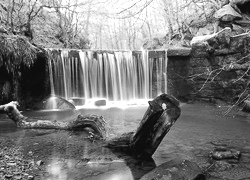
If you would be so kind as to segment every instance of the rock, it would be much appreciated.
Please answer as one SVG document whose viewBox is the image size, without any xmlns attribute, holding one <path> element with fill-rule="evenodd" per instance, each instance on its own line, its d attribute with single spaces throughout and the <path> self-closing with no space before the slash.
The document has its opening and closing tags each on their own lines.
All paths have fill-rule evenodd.
<svg viewBox="0 0 250 180">
<path fill-rule="evenodd" d="M 219 148 L 215 148 L 210 154 L 211 157 L 216 160 L 229 159 L 234 159 L 239 160 L 241 155 L 241 152 L 233 149 L 229 149 L 225 147 L 217 147 Z"/>
<path fill-rule="evenodd" d="M 14 162 L 10 162 L 6 164 L 8 165 L 7 166 L 11 167 L 9 166 L 14 166 L 18 165 Z"/>
<path fill-rule="evenodd" d="M 242 5 L 246 3 L 249 3 L 250 1 L 250 0 L 230 0 L 230 2 L 231 4 Z"/>
<path fill-rule="evenodd" d="M 34 176 L 30 175 L 28 176 L 28 180 L 33 180 L 34 178 Z"/>
<path fill-rule="evenodd" d="M 241 26 L 234 24 L 233 25 L 233 30 L 235 33 L 236 34 L 241 34 L 245 33 L 245 31 Z M 249 21 L 249 23 L 250 23 L 250 22 Z"/>
<path fill-rule="evenodd" d="M 14 176 L 10 174 L 6 174 L 4 177 L 7 179 L 10 179 Z"/>
<path fill-rule="evenodd" d="M 167 56 L 189 56 L 191 53 L 191 48 L 177 47 L 179 48 L 169 48 L 167 51 Z"/>
<path fill-rule="evenodd" d="M 225 161 L 216 161 L 214 165 L 215 171 L 220 172 L 220 171 L 224 171 L 232 168 L 233 166 L 233 165 Z"/>
<path fill-rule="evenodd" d="M 194 49 L 197 47 L 203 46 L 207 48 L 208 52 L 209 51 L 216 49 L 219 49 L 227 47 L 228 48 L 230 44 L 231 33 L 231 29 L 227 27 L 220 31 L 216 33 L 211 35 L 201 36 L 194 37 L 191 41 L 191 45 Z"/>
<path fill-rule="evenodd" d="M 37 166 L 41 166 L 44 162 L 41 160 L 37 161 L 36 164 Z"/>
<path fill-rule="evenodd" d="M 44 107 L 44 109 L 75 109 L 75 106 L 71 103 L 69 102 L 65 99 L 61 97 L 53 96 L 51 97 L 50 97 L 43 101 Z"/>
<path fill-rule="evenodd" d="M 85 104 L 85 99 L 83 98 L 72 98 L 71 100 L 73 105 L 74 104 L 76 106 L 81 106 Z"/>
<path fill-rule="evenodd" d="M 29 156 L 33 156 L 33 152 L 31 151 L 29 151 L 28 154 Z"/>
<path fill-rule="evenodd" d="M 220 20 L 221 21 L 227 22 L 231 22 L 236 19 L 241 19 L 242 17 L 242 15 L 237 12 L 230 4 L 228 4 L 222 7 L 222 8 L 215 12 L 214 16 L 215 18 Z"/>
<path fill-rule="evenodd" d="M 243 109 L 241 109 L 245 112 L 250 112 L 250 99 L 248 99 L 244 101 L 243 104 Z"/>
<path fill-rule="evenodd" d="M 144 175 L 141 179 L 142 180 L 156 179 L 159 180 L 181 180 L 179 179 L 186 180 L 205 180 L 206 177 L 205 176 L 202 172 L 200 168 L 196 163 L 188 161 L 189 160 L 184 160 L 183 162 L 177 161 L 173 161 L 167 162 L 157 167 L 148 173 Z"/>
<path fill-rule="evenodd" d="M 206 42 L 208 39 L 213 37 L 215 35 L 207 35 L 203 36 L 198 36 L 194 37 L 191 41 L 191 46 L 193 47 L 198 46 L 202 46 L 200 45 L 206 44 Z"/>
<path fill-rule="evenodd" d="M 14 176 L 14 179 L 17 180 L 21 180 L 22 178 L 22 176 L 18 175 L 19 176 Z"/>
<path fill-rule="evenodd" d="M 230 4 L 236 11 L 240 13 L 249 14 L 250 10 L 250 0 L 230 0 Z"/>
<path fill-rule="evenodd" d="M 0 26 L 0 33 L 8 34 L 8 32 L 4 27 Z"/>
<path fill-rule="evenodd" d="M 197 31 L 196 36 L 200 36 L 212 34 L 214 31 L 215 30 L 212 31 L 208 29 L 205 27 L 201 28 L 199 28 L 198 33 Z"/>
<path fill-rule="evenodd" d="M 106 100 L 104 98 L 103 100 L 99 100 L 95 101 L 94 105 L 95 103 L 95 106 L 105 106 L 106 104 Z"/>
<path fill-rule="evenodd" d="M 245 52 L 249 53 L 249 49 L 247 48 L 250 44 L 250 33 L 244 33 L 239 35 L 233 36 L 231 38 L 230 45 L 230 49 L 231 49 L 235 52 Z"/>
</svg>

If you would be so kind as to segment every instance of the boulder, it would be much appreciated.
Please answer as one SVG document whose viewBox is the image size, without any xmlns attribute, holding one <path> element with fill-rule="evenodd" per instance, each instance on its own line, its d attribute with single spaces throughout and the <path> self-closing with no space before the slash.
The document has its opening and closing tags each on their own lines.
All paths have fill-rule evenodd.
<svg viewBox="0 0 250 180">
<path fill-rule="evenodd" d="M 75 109 L 75 106 L 71 103 L 65 99 L 61 97 L 53 96 L 52 96 L 48 98 L 43 101 L 43 109 L 47 109 L 45 110 L 50 109 Z"/>
<path fill-rule="evenodd" d="M 173 161 L 167 162 L 157 167 L 148 173 L 144 175 L 141 179 L 142 180 L 154 179 L 161 180 L 197 180 L 197 179 L 201 180 L 205 180 L 206 177 L 205 176 L 200 168 L 196 163 L 186 160 L 182 161 L 184 162 L 177 161 Z"/>
<path fill-rule="evenodd" d="M 99 100 L 95 101 L 95 104 L 94 102 L 95 106 L 106 106 L 106 100 L 104 99 L 103 100 Z"/>
<path fill-rule="evenodd" d="M 231 22 L 236 19 L 241 19 L 242 17 L 242 15 L 237 12 L 230 4 L 228 4 L 222 7 L 222 8 L 215 12 L 214 16 L 215 18 L 225 22 Z"/>
<path fill-rule="evenodd" d="M 85 104 L 85 99 L 83 98 L 73 98 L 69 101 L 76 106 L 81 106 Z"/>
<path fill-rule="evenodd" d="M 244 101 L 243 104 L 243 109 L 241 109 L 245 112 L 250 112 L 250 99 L 248 99 Z"/>
<path fill-rule="evenodd" d="M 191 46 L 194 47 L 204 46 L 211 49 L 219 49 L 227 47 L 229 47 L 230 43 L 231 33 L 231 29 L 227 27 L 220 31 L 216 33 L 211 35 L 201 36 L 194 37 L 191 42 Z"/>
<path fill-rule="evenodd" d="M 231 149 L 224 147 L 218 147 L 214 149 L 210 154 L 211 157 L 216 160 L 230 159 L 234 159 L 239 160 L 241 155 L 241 152 L 233 149 Z"/>
</svg>

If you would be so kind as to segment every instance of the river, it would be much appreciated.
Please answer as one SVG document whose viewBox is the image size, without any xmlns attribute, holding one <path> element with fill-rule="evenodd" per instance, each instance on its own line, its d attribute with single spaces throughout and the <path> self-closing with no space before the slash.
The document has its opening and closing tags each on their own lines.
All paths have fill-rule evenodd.
<svg viewBox="0 0 250 180">
<path fill-rule="evenodd" d="M 120 153 L 114 152 L 103 146 L 103 142 L 93 141 L 88 139 L 88 134 L 84 132 L 71 132 L 59 130 L 26 130 L 16 128 L 14 123 L 3 114 L 0 114 L 0 139 L 3 144 L 21 146 L 23 154 L 29 158 L 33 158 L 35 162 L 41 159 L 44 163 L 39 169 L 35 171 L 35 179 L 68 179 L 107 180 L 129 180 L 138 179 L 154 167 L 166 162 L 177 159 L 186 159 L 197 163 L 203 170 L 209 166 L 209 153 L 214 147 L 222 145 L 242 151 L 242 157 L 237 167 L 244 167 L 247 171 L 239 175 L 239 178 L 250 178 L 250 115 L 245 113 L 235 111 L 223 116 L 228 107 L 197 103 L 195 104 L 181 104 L 181 115 L 164 139 L 151 159 L 145 162 L 139 161 Z M 135 130 L 148 106 L 132 106 L 125 108 L 103 108 L 79 109 L 75 112 L 71 111 L 28 111 L 23 113 L 27 116 L 39 119 L 63 120 L 67 121 L 76 117 L 77 113 L 103 115 L 110 127 L 112 137 Z M 224 177 L 228 176 L 233 178 L 234 170 L 230 172 L 225 172 Z M 222 174 L 216 173 L 219 177 Z M 236 172 L 244 171 L 241 169 Z"/>
</svg>

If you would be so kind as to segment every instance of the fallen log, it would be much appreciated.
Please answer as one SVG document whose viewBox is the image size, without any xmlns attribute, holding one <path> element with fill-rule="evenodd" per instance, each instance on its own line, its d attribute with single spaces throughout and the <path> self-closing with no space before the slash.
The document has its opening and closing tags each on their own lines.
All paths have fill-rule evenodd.
<svg viewBox="0 0 250 180">
<path fill-rule="evenodd" d="M 81 115 L 77 116 L 76 120 L 70 121 L 70 122 L 42 120 L 33 119 L 23 116 L 17 108 L 19 102 L 13 101 L 9 103 L 4 105 L 0 105 L 0 110 L 4 110 L 9 117 L 9 118 L 13 120 L 17 127 L 29 129 L 51 129 L 72 130 L 83 130 L 87 128 L 90 128 L 94 130 L 96 137 L 100 137 L 101 139 L 105 139 L 107 136 L 107 132 L 106 123 L 103 117 L 102 116 L 90 115 L 85 116 Z"/>
<path fill-rule="evenodd" d="M 151 157 L 163 139 L 180 115 L 181 110 L 180 109 L 179 102 L 172 96 L 166 94 L 162 94 L 151 101 L 149 101 L 149 106 L 143 117 L 143 118 L 138 128 L 135 133 L 128 133 L 124 134 L 120 137 L 114 139 L 109 142 L 108 147 L 121 150 L 128 151 L 135 156 L 139 158 L 144 158 Z"/>
</svg>

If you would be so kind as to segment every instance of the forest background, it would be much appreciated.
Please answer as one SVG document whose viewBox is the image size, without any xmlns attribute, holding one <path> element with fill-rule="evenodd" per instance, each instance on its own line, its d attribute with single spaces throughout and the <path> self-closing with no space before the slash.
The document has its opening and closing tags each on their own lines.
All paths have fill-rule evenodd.
<svg viewBox="0 0 250 180">
<path fill-rule="evenodd" d="M 167 48 L 170 46 L 190 46 L 189 42 L 193 36 L 210 34 L 215 31 L 215 25 L 217 20 L 213 14 L 230 1 L 212 0 L 205 1 L 203 0 L 134 0 L 127 1 L 121 0 L 2 0 L 0 3 L 0 32 L 8 34 L 18 34 L 26 36 L 34 45 L 48 48 L 105 49 L 121 49 L 132 50 L 151 49 Z"/>
</svg>

